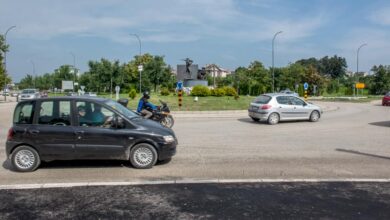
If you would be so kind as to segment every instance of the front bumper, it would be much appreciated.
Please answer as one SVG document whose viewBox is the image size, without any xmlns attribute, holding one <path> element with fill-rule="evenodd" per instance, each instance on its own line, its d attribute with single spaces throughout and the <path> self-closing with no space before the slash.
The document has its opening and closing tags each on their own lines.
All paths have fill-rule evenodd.
<svg viewBox="0 0 390 220">
<path fill-rule="evenodd" d="M 158 143 L 159 147 L 158 145 L 159 150 L 158 154 L 158 160 L 165 160 L 170 158 L 176 154 L 177 142 L 176 140 L 175 142 L 169 143 Z"/>
</svg>

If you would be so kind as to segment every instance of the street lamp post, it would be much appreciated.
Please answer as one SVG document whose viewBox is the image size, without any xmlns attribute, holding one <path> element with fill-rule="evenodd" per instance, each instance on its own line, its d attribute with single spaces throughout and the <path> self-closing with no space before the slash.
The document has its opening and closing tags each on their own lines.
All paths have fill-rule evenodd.
<svg viewBox="0 0 390 220">
<path fill-rule="evenodd" d="M 36 90 L 36 83 L 35 68 L 35 64 L 33 60 L 30 60 L 30 61 L 32 65 L 33 71 L 34 83 L 34 87 Z"/>
<path fill-rule="evenodd" d="M 274 42 L 277 35 L 282 33 L 282 31 L 280 31 L 276 33 L 275 34 L 272 41 L 272 89 L 274 94 L 275 90 L 275 81 L 274 77 L 275 79 L 274 74 Z"/>
<path fill-rule="evenodd" d="M 142 77 L 142 73 L 143 67 L 141 63 L 138 67 L 139 73 L 139 81 L 140 79 L 139 87 L 140 95 L 142 92 L 142 86 L 141 88 L 142 80 L 141 82 Z M 137 34 L 129 34 L 133 36 L 134 36 L 138 39 L 139 43 L 139 52 L 140 60 L 143 61 L 141 60 L 142 56 L 141 58 L 142 54 L 142 47 L 141 40 Z"/>
<path fill-rule="evenodd" d="M 6 52 L 7 52 L 5 49 L 4 54 L 4 72 L 5 70 L 4 79 L 4 99 L 6 102 L 6 97 L 5 90 L 7 86 L 6 82 L 7 80 L 7 69 L 6 56 Z M 16 27 L 17 26 L 12 26 L 8 28 L 4 35 L 4 40 L 6 46 L 7 44 L 6 40 L 8 32 L 12 29 Z"/>
<path fill-rule="evenodd" d="M 359 53 L 361 48 L 365 46 L 367 46 L 367 44 L 365 43 L 361 45 L 360 45 L 357 50 L 357 73 L 356 71 L 357 77 L 357 82 L 359 82 L 359 75 L 358 77 L 359 71 Z M 355 89 L 354 87 L 354 91 L 355 93 Z M 357 91 L 356 92 L 357 94 Z"/>
<path fill-rule="evenodd" d="M 76 69 L 77 71 L 75 64 L 75 56 L 73 52 L 70 52 L 71 56 L 72 54 L 73 60 L 73 92 L 75 92 L 74 87 L 75 87 L 74 84 L 76 81 L 76 73 L 77 75 Z"/>
</svg>

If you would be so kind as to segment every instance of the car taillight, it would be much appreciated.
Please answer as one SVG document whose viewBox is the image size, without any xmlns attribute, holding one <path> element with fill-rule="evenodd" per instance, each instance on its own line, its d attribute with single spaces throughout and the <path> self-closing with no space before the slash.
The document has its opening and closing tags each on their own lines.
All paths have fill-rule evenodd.
<svg viewBox="0 0 390 220">
<path fill-rule="evenodd" d="M 272 108 L 272 106 L 267 104 L 268 105 L 264 105 L 260 108 L 263 110 L 266 110 Z"/>
<path fill-rule="evenodd" d="M 13 128 L 11 128 L 8 130 L 7 139 L 7 140 L 11 140 L 13 137 L 14 133 Z"/>
</svg>

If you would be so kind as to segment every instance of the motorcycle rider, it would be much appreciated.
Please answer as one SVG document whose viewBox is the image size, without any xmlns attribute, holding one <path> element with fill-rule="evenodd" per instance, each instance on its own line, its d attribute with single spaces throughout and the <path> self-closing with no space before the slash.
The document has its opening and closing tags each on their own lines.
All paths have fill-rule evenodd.
<svg viewBox="0 0 390 220">
<path fill-rule="evenodd" d="M 149 109 L 153 110 L 151 111 L 157 110 L 158 107 L 149 102 L 148 99 L 150 99 L 149 91 L 148 93 L 146 90 L 143 94 L 143 96 L 139 101 L 138 105 L 137 112 L 145 116 L 143 117 L 149 119 L 153 114 Z"/>
</svg>

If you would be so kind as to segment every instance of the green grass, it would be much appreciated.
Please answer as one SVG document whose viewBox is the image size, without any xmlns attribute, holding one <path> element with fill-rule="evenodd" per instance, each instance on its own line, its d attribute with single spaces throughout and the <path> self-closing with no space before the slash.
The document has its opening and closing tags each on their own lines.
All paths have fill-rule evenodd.
<svg viewBox="0 0 390 220">
<path fill-rule="evenodd" d="M 249 104 L 255 97 L 242 96 L 237 100 L 234 99 L 234 97 L 199 97 L 197 102 L 194 101 L 194 97 L 184 95 L 183 100 L 182 106 L 183 107 L 179 108 L 178 103 L 178 97 L 175 95 L 163 96 L 153 93 L 151 96 L 150 102 L 156 105 L 160 105 L 159 99 L 167 103 L 171 110 L 176 111 L 180 110 L 183 111 L 202 111 L 225 110 L 245 110 L 248 108 Z M 136 109 L 140 98 L 139 94 L 134 100 L 129 99 L 127 94 L 121 94 L 119 98 L 128 98 L 129 100 L 128 107 L 132 109 Z M 109 98 L 111 95 L 103 95 L 103 97 Z M 112 96 L 115 98 L 115 95 Z"/>
</svg>

